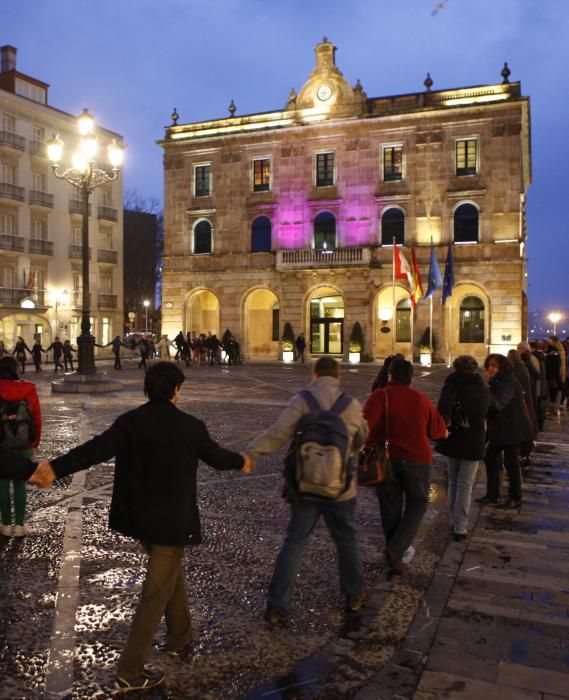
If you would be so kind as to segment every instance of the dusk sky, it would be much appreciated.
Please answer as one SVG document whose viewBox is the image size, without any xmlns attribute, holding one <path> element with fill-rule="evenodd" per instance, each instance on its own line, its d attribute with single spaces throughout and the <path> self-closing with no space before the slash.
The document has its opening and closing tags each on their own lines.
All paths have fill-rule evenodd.
<svg viewBox="0 0 569 700">
<path fill-rule="evenodd" d="M 20 3 L 3 1 L 0 7 L 0 43 L 17 47 L 17 69 L 50 84 L 50 105 L 77 115 L 87 106 L 100 124 L 123 135 L 127 144 L 125 190 L 136 190 L 140 196 L 162 199 L 162 153 L 156 143 L 176 106 L 181 123 L 228 116 L 227 107 L 233 97 L 238 115 L 283 108 L 291 88 L 300 89 L 314 65 L 313 47 L 326 35 L 337 47 L 336 63 L 352 85 L 359 78 L 369 97 L 421 91 L 428 70 L 434 81 L 433 90 L 501 82 L 500 72 L 505 60 L 510 64 L 512 82 L 521 81 L 523 94 L 531 97 L 533 181 L 528 193 L 529 307 L 568 308 L 567 269 L 569 258 L 569 228 L 561 204 L 569 195 L 568 81 L 569 61 L 569 0 L 208 0 L 28 0 Z"/>
</svg>

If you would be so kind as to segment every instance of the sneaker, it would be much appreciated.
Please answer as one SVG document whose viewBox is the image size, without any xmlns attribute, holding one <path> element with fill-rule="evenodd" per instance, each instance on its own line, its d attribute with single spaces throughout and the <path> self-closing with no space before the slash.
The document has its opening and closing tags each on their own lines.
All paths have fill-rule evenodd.
<svg viewBox="0 0 569 700">
<path fill-rule="evenodd" d="M 24 525 L 15 525 L 13 535 L 14 533 L 14 537 L 21 537 L 26 536 L 29 532 L 28 528 Z"/>
<path fill-rule="evenodd" d="M 280 625 L 284 625 L 286 622 L 286 610 L 268 606 L 265 614 L 265 618 L 271 628 Z"/>
<path fill-rule="evenodd" d="M 517 510 L 521 509 L 522 504 L 521 501 L 516 501 L 512 499 L 507 499 L 507 500 L 497 505 L 497 508 L 503 510 L 513 510 L 517 509 Z"/>
<path fill-rule="evenodd" d="M 145 669 L 141 675 L 137 679 L 130 681 L 121 677 L 117 677 L 115 681 L 115 688 L 124 694 L 135 691 L 151 689 L 156 687 L 162 684 L 165 678 L 163 673 L 156 671 L 149 671 Z"/>
<path fill-rule="evenodd" d="M 168 655 L 174 658 L 178 658 L 182 660 L 187 660 L 193 658 L 195 651 L 195 647 L 193 641 L 189 641 L 179 649 L 175 650 L 165 649 Z"/>
<path fill-rule="evenodd" d="M 11 537 L 13 533 L 12 532 L 12 525 L 10 525 L 0 524 L 0 535 L 2 535 L 6 537 Z"/>
<path fill-rule="evenodd" d="M 408 565 L 403 562 L 401 557 L 397 555 L 391 550 L 387 548 L 386 554 L 388 562 L 391 568 L 395 573 L 402 574 L 407 571 Z"/>
<path fill-rule="evenodd" d="M 413 545 L 410 545 L 403 553 L 401 560 L 403 564 L 409 564 L 413 558 L 416 552 L 416 551 Z"/>
<path fill-rule="evenodd" d="M 453 537 L 455 542 L 460 542 L 466 540 L 470 534 L 466 531 L 462 533 L 457 532 L 453 532 Z"/>
</svg>

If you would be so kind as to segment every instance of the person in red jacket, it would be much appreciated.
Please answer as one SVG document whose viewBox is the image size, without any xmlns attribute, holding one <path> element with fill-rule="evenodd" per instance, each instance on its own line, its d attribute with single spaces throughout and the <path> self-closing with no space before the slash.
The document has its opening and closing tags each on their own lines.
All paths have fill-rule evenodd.
<svg viewBox="0 0 569 700">
<path fill-rule="evenodd" d="M 389 368 L 390 379 L 385 389 L 378 389 L 371 394 L 364 407 L 364 414 L 370 429 L 368 444 L 381 444 L 388 438 L 394 476 L 376 487 L 380 508 L 381 521 L 387 546 L 387 559 L 392 569 L 397 573 L 403 573 L 406 567 L 402 560 L 403 554 L 411 544 L 427 508 L 432 455 L 429 439 L 434 440 L 446 438 L 448 433 L 445 419 L 424 394 L 411 388 L 413 365 L 403 358 L 395 357 Z M 386 420 L 386 402 L 388 407 Z"/>
<path fill-rule="evenodd" d="M 27 402 L 32 418 L 34 426 L 34 439 L 23 449 L 17 450 L 23 458 L 31 458 L 33 449 L 39 444 L 41 433 L 41 409 L 35 385 L 30 382 L 19 380 L 16 360 L 10 356 L 6 356 L 0 359 L 0 399 L 11 404 L 23 400 Z M 27 534 L 27 529 L 24 523 L 26 506 L 26 485 L 24 481 L 18 480 L 13 481 L 14 499 L 15 523 L 12 531 L 12 514 L 10 492 L 10 479 L 0 478 L 0 514 L 1 518 L 0 535 L 21 537 Z M 6 426 L 2 426 L 3 430 L 10 430 Z"/>
</svg>

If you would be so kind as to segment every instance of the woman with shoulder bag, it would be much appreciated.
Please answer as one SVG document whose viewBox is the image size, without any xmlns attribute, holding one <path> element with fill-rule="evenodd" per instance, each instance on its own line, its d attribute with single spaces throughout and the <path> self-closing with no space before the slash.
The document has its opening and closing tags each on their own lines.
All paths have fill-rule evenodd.
<svg viewBox="0 0 569 700">
<path fill-rule="evenodd" d="M 380 445 L 388 438 L 393 476 L 376 487 L 380 508 L 381 521 L 387 546 L 387 559 L 392 569 L 397 573 L 402 573 L 406 567 L 402 557 L 412 543 L 427 507 L 432 455 L 429 439 L 441 439 L 447 436 L 446 424 L 444 419 L 426 396 L 410 387 L 414 368 L 411 363 L 395 356 L 389 368 L 390 379 L 386 388 L 374 391 L 368 399 L 364 408 L 364 414 L 370 429 L 368 444 Z M 386 403 L 384 393 L 388 395 L 388 425 L 386 425 Z"/>
<path fill-rule="evenodd" d="M 473 488 L 479 463 L 485 456 L 486 418 L 490 401 L 490 392 L 478 370 L 478 363 L 474 357 L 467 355 L 460 355 L 453 361 L 453 373 L 448 375 L 442 388 L 438 404 L 438 410 L 446 419 L 450 437 L 436 443 L 436 450 L 447 457 L 448 471 L 448 498 L 450 521 L 455 542 L 468 538 L 467 528 Z"/>
</svg>

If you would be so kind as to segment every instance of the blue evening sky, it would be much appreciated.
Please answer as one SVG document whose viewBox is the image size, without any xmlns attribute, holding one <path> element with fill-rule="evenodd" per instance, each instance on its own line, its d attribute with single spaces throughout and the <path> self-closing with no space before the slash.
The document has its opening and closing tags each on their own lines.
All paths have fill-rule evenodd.
<svg viewBox="0 0 569 700">
<path fill-rule="evenodd" d="M 421 91 L 428 70 L 434 81 L 433 89 L 498 83 L 504 60 L 512 70 L 510 81 L 521 81 L 523 94 L 531 96 L 532 124 L 533 182 L 528 195 L 529 307 L 568 307 L 567 270 L 569 259 L 569 231 L 561 205 L 569 197 L 569 154 L 567 85 L 569 66 L 569 0 L 96 0 L 4 0 L 0 5 L 0 45 L 10 44 L 18 48 L 18 70 L 50 83 L 49 104 L 77 115 L 87 105 L 100 124 L 121 133 L 128 145 L 124 187 L 144 197 L 162 198 L 161 149 L 155 145 L 176 106 L 182 122 L 223 117 L 233 97 L 239 114 L 283 108 L 292 86 L 298 91 L 314 65 L 313 47 L 325 35 L 338 46 L 337 64 L 352 85 L 358 77 L 369 97 Z"/>
</svg>

